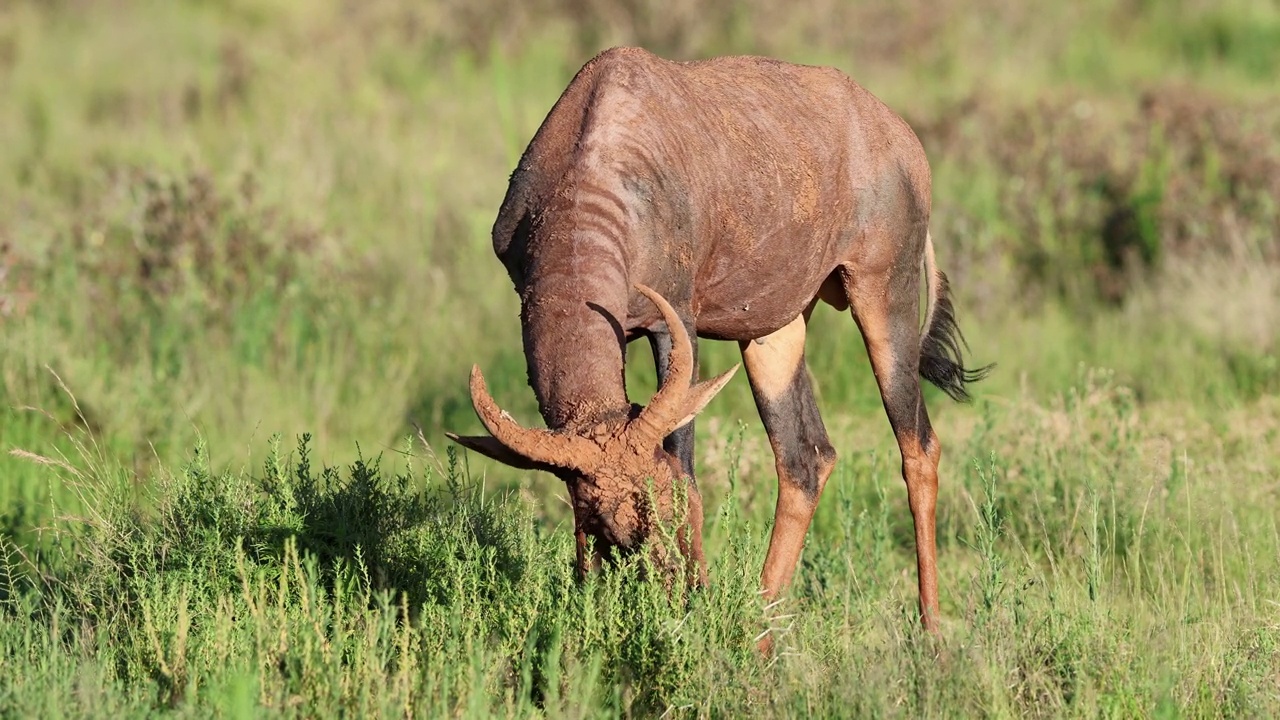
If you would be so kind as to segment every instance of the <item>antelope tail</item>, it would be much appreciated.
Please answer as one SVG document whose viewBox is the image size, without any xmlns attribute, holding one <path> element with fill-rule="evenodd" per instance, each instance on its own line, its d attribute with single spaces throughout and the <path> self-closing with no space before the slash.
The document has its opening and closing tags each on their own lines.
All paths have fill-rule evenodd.
<svg viewBox="0 0 1280 720">
<path fill-rule="evenodd" d="M 954 307 L 950 298 L 948 279 L 937 267 L 931 235 L 927 235 L 923 262 L 927 294 L 927 305 L 920 351 L 919 374 L 957 402 L 967 402 L 970 398 L 966 385 L 983 380 L 994 367 L 994 363 L 975 369 L 965 369 L 962 351 L 969 349 L 956 320 Z"/>
</svg>

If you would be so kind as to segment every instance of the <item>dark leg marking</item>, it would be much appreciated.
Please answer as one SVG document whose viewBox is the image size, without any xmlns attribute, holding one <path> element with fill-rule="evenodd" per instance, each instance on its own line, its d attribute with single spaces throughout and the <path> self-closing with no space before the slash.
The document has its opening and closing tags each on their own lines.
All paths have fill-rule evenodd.
<svg viewBox="0 0 1280 720">
<path fill-rule="evenodd" d="M 760 582 L 766 598 L 773 599 L 789 584 L 802 551 L 804 540 L 825 483 L 834 467 L 836 456 L 822 422 L 804 361 L 805 319 L 802 315 L 785 327 L 758 342 L 745 342 L 740 344 L 753 393 L 775 457 L 779 488 L 773 531 Z"/>
<path fill-rule="evenodd" d="M 806 493 L 816 505 L 820 491 L 819 478 L 824 467 L 835 464 L 836 454 L 827 434 L 813 393 L 809 373 L 802 361 L 783 393 L 772 398 L 753 388 L 753 396 L 769 437 L 775 446 L 780 475 L 792 482 Z"/>
</svg>

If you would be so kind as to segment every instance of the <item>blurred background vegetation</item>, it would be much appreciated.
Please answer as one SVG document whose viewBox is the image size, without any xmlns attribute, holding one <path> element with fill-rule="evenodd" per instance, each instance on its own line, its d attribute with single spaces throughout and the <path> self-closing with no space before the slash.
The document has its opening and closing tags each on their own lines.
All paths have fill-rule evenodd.
<svg viewBox="0 0 1280 720">
<path fill-rule="evenodd" d="M 536 417 L 520 354 L 516 298 L 490 249 L 489 231 L 511 167 L 575 69 L 605 46 L 638 43 L 677 60 L 727 53 L 759 53 L 840 67 L 904 115 L 924 141 L 935 172 L 934 234 L 978 360 L 1003 366 L 984 392 L 1056 392 L 1076 378 L 1078 362 L 1113 367 L 1142 397 L 1234 402 L 1277 390 L 1280 308 L 1280 6 L 1269 0 L 1045 3 L 1029 6 L 1004 0 L 768 3 L 757 0 L 535 0 L 510 6 L 500 2 L 80 1 L 6 2 L 0 12 L 0 302 L 0 430 L 6 447 L 44 448 L 58 435 L 44 416 L 17 408 L 39 406 L 63 426 L 79 421 L 47 365 L 77 396 L 86 423 L 137 469 L 184 454 L 199 432 L 227 462 L 240 461 L 272 433 L 314 432 L 324 452 L 340 452 L 353 439 L 388 445 L 419 423 L 436 442 L 442 427 L 473 427 L 464 381 L 470 363 L 481 362 L 502 401 L 527 421 Z M 820 315 L 810 354 L 826 408 L 872 412 L 878 405 L 855 328 L 846 317 Z M 0 458 L 0 507 L 40 505 L 22 466 Z M 755 423 L 744 382 L 711 408 Z M 645 350 L 634 356 L 637 395 L 651 382 Z M 733 349 L 716 347 L 705 358 L 717 368 L 732 362 Z"/>
<path fill-rule="evenodd" d="M 1269 0 L 1099 1 L 1027 5 L 990 0 L 764 3 L 758 0 L 533 0 L 529 3 L 209 1 L 7 2 L 0 13 L 0 390 L 3 445 L 42 451 L 58 442 L 58 428 L 82 423 L 138 472 L 184 455 L 200 433 L 217 449 L 216 461 L 241 462 L 272 433 L 311 432 L 336 461 L 359 441 L 385 448 L 419 424 L 434 443 L 443 428 L 474 428 L 465 390 L 467 367 L 482 363 L 502 401 L 527 421 L 536 419 L 518 341 L 517 300 L 489 245 L 489 228 L 519 153 L 572 74 L 603 46 L 638 43 L 674 59 L 751 52 L 840 67 L 904 115 L 922 138 L 934 168 L 934 232 L 978 360 L 1002 363 L 983 393 L 1057 393 L 1078 379 L 1080 363 L 1113 367 L 1142 399 L 1231 405 L 1280 389 L 1276 339 L 1280 321 L 1280 6 Z M 827 414 L 874 413 L 879 405 L 854 324 L 824 310 L 809 353 Z M 30 466 L 0 458 L 0 500 L 11 526 L 44 503 Z M 709 413 L 756 423 L 744 382 L 714 404 Z M 640 347 L 631 378 L 637 396 L 653 385 L 647 351 Z M 703 362 L 714 370 L 734 361 L 732 347 L 711 347 Z M 51 369 L 79 400 L 79 416 Z"/>
<path fill-rule="evenodd" d="M 849 692 L 889 713 L 946 714 L 945 708 L 1133 716 L 1193 702 L 1191 714 L 1264 714 L 1277 703 L 1276 563 L 1280 414 L 1280 1 L 1133 0 L 1020 3 L 1004 0 L 526 0 L 45 0 L 0 0 L 0 576 L 0 608 L 34 623 L 0 635 L 0 654 L 48 671 L 51 703 L 95 682 L 123 682 L 140 709 L 178 704 L 182 692 L 156 643 L 185 641 L 188 606 L 228 624 L 195 629 L 252 661 L 265 705 L 324 687 L 261 646 L 276 626 L 243 622 L 231 568 L 252 560 L 262 589 L 304 562 L 275 546 L 285 534 L 325 557 L 371 548 L 374 577 L 359 587 L 423 592 L 457 575 L 458 596 L 431 611 L 419 660 L 441 711 L 518 686 L 508 663 L 537 643 L 478 609 L 492 596 L 509 616 L 552 618 L 571 639 L 582 598 L 555 590 L 567 580 L 568 539 L 537 534 L 567 517 L 554 480 L 467 458 L 488 489 L 521 488 L 498 506 L 472 495 L 455 514 L 384 488 L 367 465 L 292 487 L 269 438 L 310 433 L 316 468 L 385 452 L 389 467 L 426 453 L 415 430 L 445 462 L 443 430 L 478 430 L 465 390 L 469 366 L 480 362 L 499 401 L 527 424 L 538 421 L 521 351 L 517 299 L 491 248 L 489 230 L 520 152 L 576 69 L 606 46 L 637 43 L 675 60 L 748 52 L 839 67 L 902 114 L 921 137 L 934 169 L 933 235 L 977 363 L 1000 363 L 968 408 L 927 391 L 946 451 L 940 521 L 945 613 L 977 628 L 963 643 L 980 673 L 934 669 L 902 630 L 912 598 L 910 526 L 893 443 L 856 328 L 847 315 L 819 308 L 807 350 L 820 402 L 842 460 L 814 529 L 796 592 L 825 611 L 799 614 L 794 638 L 808 653 L 757 676 L 747 649 L 761 619 L 735 592 L 750 593 L 773 510 L 773 466 L 745 379 L 734 380 L 698 423 L 700 473 L 709 504 L 708 543 L 725 590 L 708 602 L 737 606 L 686 622 L 683 609 L 652 610 L 642 629 L 690 627 L 683 651 L 617 636 L 630 651 L 565 650 L 567 661 L 606 670 L 580 681 L 616 708 L 630 707 L 615 677 L 660 678 L 654 708 L 740 681 L 727 703 L 745 708 L 786 686 L 791 710 L 850 706 Z M 635 347 L 628 376 L 633 399 L 643 402 L 654 384 L 648 348 Z M 474 650 L 474 695 L 450 695 L 451 660 Z M 736 363 L 736 347 L 703 343 L 704 375 Z M 31 613 L 20 608 L 13 572 L 42 578 Z M 401 623 L 393 602 L 372 622 L 395 648 Z M 333 639 L 305 614 L 292 638 Z M 378 695 L 379 669 L 345 686 Z M 600 616 L 634 621 L 629 599 Z M 454 600 L 466 606 L 469 625 L 449 625 Z M 407 528 L 417 534 L 382 546 L 377 537 Z M 141 617 L 128 598 L 142 597 L 157 615 Z M 470 632 L 502 639 L 476 651 Z M 87 690 L 82 711 L 108 712 Z M 261 543 L 244 561 L 239 537 Z M 331 687 L 351 680 L 336 662 Z M 556 613 L 529 598 L 556 597 Z"/>
<path fill-rule="evenodd" d="M 759 53 L 840 67 L 906 117 L 925 143 L 935 174 L 934 232 L 977 361 L 1002 364 L 984 394 L 1053 394 L 1078 380 L 1080 363 L 1114 368 L 1140 399 L 1232 405 L 1280 390 L 1277 336 L 1280 330 L 1280 4 L 1270 0 L 1014 3 L 1003 0 L 887 1 L 611 0 L 291 2 L 287 0 L 133 1 L 59 0 L 0 4 L 0 406 L 2 445 L 43 451 L 57 444 L 58 426 L 88 425 L 112 453 L 139 471 L 183 456 L 199 434 L 211 441 L 217 462 L 241 463 L 273 433 L 313 432 L 328 460 L 345 459 L 353 440 L 385 448 L 419 424 L 433 443 L 443 428 L 475 428 L 464 388 L 469 364 L 482 363 L 500 400 L 528 422 L 536 417 L 520 351 L 516 298 L 490 248 L 489 229 L 518 154 L 573 73 L 600 48 L 637 43 L 677 60 L 729 53 Z M 827 413 L 876 413 L 878 402 L 854 324 L 823 309 L 809 352 Z M 49 499 L 30 466 L 0 457 L 0 509 L 12 529 Z M 710 411 L 758 427 L 744 381 L 731 387 Z M 632 389 L 641 399 L 652 383 L 647 349 L 633 355 Z M 704 355 L 708 371 L 733 363 L 734 349 L 716 345 Z M 79 418 L 52 369 L 79 400 Z"/>
</svg>

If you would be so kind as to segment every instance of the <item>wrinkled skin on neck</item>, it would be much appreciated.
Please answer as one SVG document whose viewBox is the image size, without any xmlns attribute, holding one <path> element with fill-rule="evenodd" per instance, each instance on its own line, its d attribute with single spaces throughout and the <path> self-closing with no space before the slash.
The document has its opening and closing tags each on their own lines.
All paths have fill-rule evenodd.
<svg viewBox="0 0 1280 720">
<path fill-rule="evenodd" d="M 524 428 L 501 409 L 489 393 L 479 367 L 473 367 L 471 378 L 472 403 L 490 436 L 448 436 L 464 446 L 517 468 L 548 471 L 565 481 L 574 506 L 579 571 L 584 574 L 603 559 L 614 560 L 647 547 L 669 583 L 682 573 L 691 584 L 705 584 L 706 572 L 701 540 L 702 502 L 694 482 L 682 472 L 678 459 L 663 449 L 663 438 L 692 419 L 730 379 L 738 367 L 704 382 L 694 383 L 692 345 L 679 317 L 667 301 L 647 286 L 635 285 L 638 294 L 658 308 L 672 335 L 674 348 L 666 379 L 645 408 L 627 403 L 620 366 L 622 338 L 610 331 L 583 332 L 601 319 L 617 318 L 608 298 L 590 302 L 525 302 L 526 350 L 530 360 L 530 374 L 548 429 Z M 558 320 L 540 325 L 543 312 Z"/>
<path fill-rule="evenodd" d="M 587 441 L 595 447 L 598 459 L 581 462 L 573 469 L 556 473 L 565 482 L 574 505 L 580 575 L 599 563 L 599 559 L 614 561 L 639 550 L 652 538 L 652 561 L 670 577 L 678 574 L 680 563 L 671 550 L 678 549 L 697 580 L 703 578 L 701 548 L 701 500 L 694 483 L 681 473 L 679 462 L 661 448 L 664 430 L 645 417 L 644 409 L 627 401 L 623 378 L 625 343 L 619 323 L 627 314 L 627 295 L 607 290 L 625 284 L 612 275 L 612 267 L 598 262 L 577 272 L 572 294 L 541 276 L 524 287 L 522 321 L 530 381 L 548 429 Z M 553 250 L 540 256 L 541 270 L 556 268 L 569 261 Z M 676 549 L 662 534 L 678 538 Z M 678 511 L 697 508 L 686 516 Z"/>
</svg>

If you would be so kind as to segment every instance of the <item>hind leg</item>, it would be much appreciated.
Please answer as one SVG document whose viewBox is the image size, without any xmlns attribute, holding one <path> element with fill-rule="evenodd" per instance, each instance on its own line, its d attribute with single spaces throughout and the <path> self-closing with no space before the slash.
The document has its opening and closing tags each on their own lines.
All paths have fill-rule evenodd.
<svg viewBox="0 0 1280 720">
<path fill-rule="evenodd" d="M 920 352 L 918 276 L 915 272 L 845 273 L 845 284 L 853 314 L 863 336 L 885 410 L 899 446 L 902 459 L 902 470 L 914 523 L 921 619 L 925 627 L 937 632 L 938 601 L 935 523 L 940 445 L 931 427 L 921 392 L 919 376 Z"/>
<path fill-rule="evenodd" d="M 756 404 L 768 435 L 775 458 L 779 486 L 774 525 L 760 582 L 766 599 L 773 599 L 790 583 L 823 488 L 834 467 L 836 455 L 827 435 L 815 401 L 803 353 L 806 330 L 806 317 L 802 315 L 780 330 L 763 338 L 741 344 L 744 362 Z"/>
</svg>

